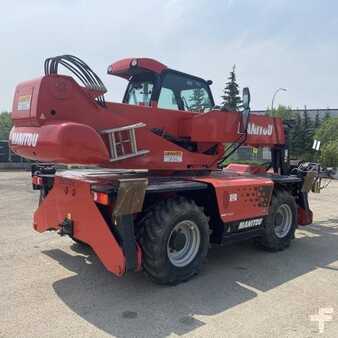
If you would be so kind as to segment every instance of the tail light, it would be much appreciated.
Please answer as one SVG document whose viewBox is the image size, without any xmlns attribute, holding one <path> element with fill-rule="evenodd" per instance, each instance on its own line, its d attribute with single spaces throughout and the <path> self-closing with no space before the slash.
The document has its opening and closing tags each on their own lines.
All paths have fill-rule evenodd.
<svg viewBox="0 0 338 338">
<path fill-rule="evenodd" d="M 104 205 L 109 205 L 110 199 L 108 194 L 103 192 L 93 192 L 93 198 L 95 202 Z"/>
<path fill-rule="evenodd" d="M 36 176 L 32 176 L 32 184 L 36 186 L 41 186 L 43 185 L 43 181 L 42 177 Z"/>
</svg>

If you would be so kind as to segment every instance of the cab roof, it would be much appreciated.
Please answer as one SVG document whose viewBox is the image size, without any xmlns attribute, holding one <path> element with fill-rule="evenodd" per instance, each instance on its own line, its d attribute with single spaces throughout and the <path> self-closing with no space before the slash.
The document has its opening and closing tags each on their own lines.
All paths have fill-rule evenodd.
<svg viewBox="0 0 338 338">
<path fill-rule="evenodd" d="M 108 68 L 107 73 L 113 75 L 128 79 L 133 75 L 137 74 L 146 70 L 155 73 L 160 74 L 169 67 L 161 63 L 156 60 L 149 58 L 127 58 L 118 61 L 112 64 Z"/>
</svg>

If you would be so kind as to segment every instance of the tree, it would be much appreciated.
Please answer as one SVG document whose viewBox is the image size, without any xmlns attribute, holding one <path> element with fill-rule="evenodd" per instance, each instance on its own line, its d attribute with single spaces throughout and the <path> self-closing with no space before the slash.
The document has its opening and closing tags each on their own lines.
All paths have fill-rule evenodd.
<svg viewBox="0 0 338 338">
<path fill-rule="evenodd" d="M 303 119 L 303 141 L 304 145 L 303 150 L 304 154 L 308 155 L 310 156 L 305 156 L 305 159 L 310 160 L 311 158 L 312 152 L 312 148 L 314 136 L 314 129 L 313 122 L 309 116 L 308 113 L 306 105 L 304 108 Z"/>
<path fill-rule="evenodd" d="M 203 88 L 196 88 L 193 90 L 193 94 L 189 98 L 189 102 L 191 103 L 190 107 L 191 111 L 193 111 L 198 112 L 203 110 L 203 106 L 204 108 L 206 106 L 205 99 L 205 93 Z"/>
<path fill-rule="evenodd" d="M 238 110 L 241 103 L 241 99 L 239 95 L 239 86 L 236 81 L 235 69 L 235 65 L 234 65 L 229 77 L 228 78 L 229 81 L 227 82 L 223 92 L 224 94 L 221 96 L 223 100 L 222 102 L 222 106 L 232 110 L 237 111 Z"/>
<path fill-rule="evenodd" d="M 321 164 L 327 167 L 338 167 L 338 137 L 336 141 L 331 141 L 327 144 L 324 145 L 322 149 L 320 158 L 321 160 Z"/>
<path fill-rule="evenodd" d="M 291 107 L 282 105 L 279 105 L 278 107 L 271 110 L 272 109 L 267 109 L 267 110 L 266 114 L 270 116 L 277 117 L 279 117 L 286 121 L 287 120 L 291 120 L 295 118 L 295 113 L 293 112 Z"/>
<path fill-rule="evenodd" d="M 315 139 L 321 141 L 322 146 L 329 143 L 330 141 L 334 141 L 338 139 L 338 117 L 331 117 L 324 121 L 323 122 L 320 127 L 316 132 L 315 135 Z"/>
<path fill-rule="evenodd" d="M 289 145 L 290 149 L 290 153 L 293 157 L 298 158 L 302 155 L 304 145 L 303 130 L 303 124 L 301 116 L 298 112 L 297 114 L 291 130 L 290 132 Z"/>
<path fill-rule="evenodd" d="M 323 120 L 325 121 L 329 119 L 331 117 L 329 111 L 327 111 L 326 110 L 325 115 Z"/>
<path fill-rule="evenodd" d="M 12 127 L 12 122 L 10 116 L 11 115 L 7 112 L 4 112 L 0 113 L 0 140 L 8 140 L 10 130 Z"/>
<path fill-rule="evenodd" d="M 337 133 L 338 127 L 338 117 L 331 117 L 324 120 L 320 127 L 315 134 L 315 139 L 319 140 L 321 143 L 320 160 L 322 165 L 329 166 L 338 167 L 338 131 Z"/>
<path fill-rule="evenodd" d="M 320 116 L 319 118 L 319 113 L 317 112 L 315 116 L 314 127 L 315 130 L 319 128 L 321 123 Z"/>
</svg>

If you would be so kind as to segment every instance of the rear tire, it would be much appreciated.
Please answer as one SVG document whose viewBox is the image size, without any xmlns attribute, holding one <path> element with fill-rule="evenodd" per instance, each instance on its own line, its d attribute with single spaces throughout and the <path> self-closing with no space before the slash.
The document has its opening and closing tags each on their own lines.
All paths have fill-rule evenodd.
<svg viewBox="0 0 338 338">
<path fill-rule="evenodd" d="M 273 194 L 269 212 L 269 215 L 264 218 L 264 234 L 262 238 L 257 239 L 258 244 L 265 249 L 271 251 L 280 251 L 285 249 L 290 246 L 291 241 L 294 237 L 297 223 L 297 207 L 294 198 L 287 192 L 283 190 L 275 190 Z"/>
<path fill-rule="evenodd" d="M 175 199 L 170 199 L 162 201 L 153 207 L 147 212 L 140 225 L 142 230 L 140 236 L 140 243 L 143 253 L 143 267 L 148 276 L 155 282 L 161 284 L 175 285 L 186 280 L 199 273 L 202 264 L 207 254 L 209 246 L 209 230 L 208 219 L 201 208 L 196 205 L 194 201 L 180 197 Z"/>
</svg>

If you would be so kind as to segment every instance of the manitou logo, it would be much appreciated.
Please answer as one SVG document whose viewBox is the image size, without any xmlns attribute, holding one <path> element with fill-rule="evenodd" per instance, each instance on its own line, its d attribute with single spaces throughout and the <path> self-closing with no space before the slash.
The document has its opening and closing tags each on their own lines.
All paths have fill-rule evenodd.
<svg viewBox="0 0 338 338">
<path fill-rule="evenodd" d="M 240 222 L 238 227 L 239 231 L 240 229 L 251 228 L 261 225 L 263 220 L 262 218 L 260 218 L 256 219 L 243 221 Z"/>
<path fill-rule="evenodd" d="M 38 139 L 38 133 L 29 133 L 13 132 L 12 134 L 11 132 L 9 139 L 12 145 L 18 145 L 27 146 L 36 147 Z"/>
<path fill-rule="evenodd" d="M 247 132 L 249 135 L 266 136 L 272 136 L 273 126 L 274 125 L 270 124 L 266 127 L 260 126 L 250 122 L 248 125 Z"/>
</svg>

